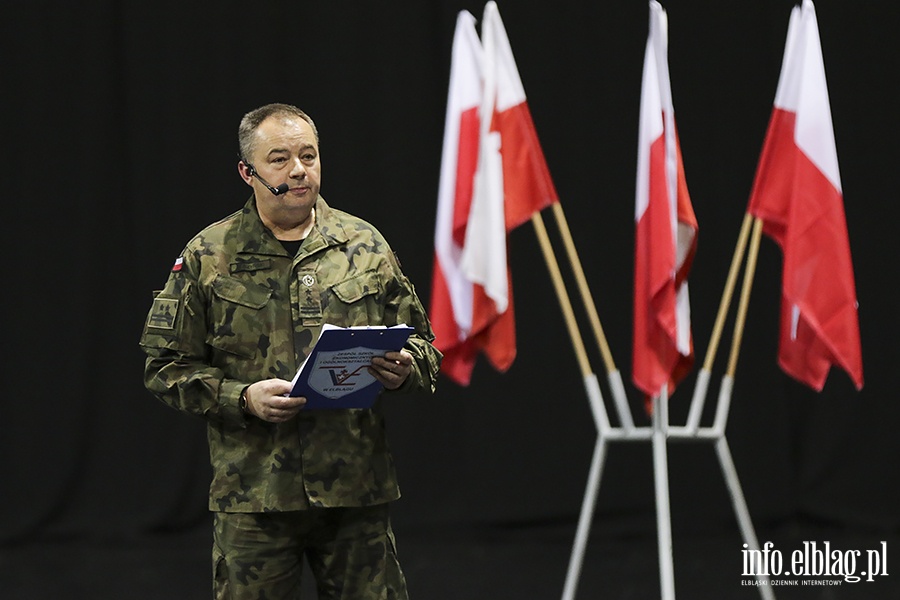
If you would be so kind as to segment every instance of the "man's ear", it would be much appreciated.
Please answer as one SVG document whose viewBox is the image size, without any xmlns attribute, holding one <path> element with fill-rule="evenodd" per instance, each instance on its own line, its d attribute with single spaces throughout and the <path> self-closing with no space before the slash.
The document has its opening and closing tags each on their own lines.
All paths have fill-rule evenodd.
<svg viewBox="0 0 900 600">
<path fill-rule="evenodd" d="M 247 185 L 252 185 L 253 176 L 255 172 L 252 166 L 247 163 L 243 160 L 239 160 L 237 166 L 240 177 L 244 180 Z"/>
</svg>

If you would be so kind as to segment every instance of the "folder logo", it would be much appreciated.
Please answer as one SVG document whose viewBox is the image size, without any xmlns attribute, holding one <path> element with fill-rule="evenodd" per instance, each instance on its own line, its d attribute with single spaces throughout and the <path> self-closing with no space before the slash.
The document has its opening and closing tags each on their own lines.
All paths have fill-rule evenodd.
<svg viewBox="0 0 900 600">
<path fill-rule="evenodd" d="M 357 347 L 349 349 L 331 352 L 327 351 L 320 352 L 317 356 L 309 377 L 309 385 L 313 390 L 330 399 L 337 399 L 363 388 L 376 381 L 367 368 L 375 351 L 369 348 Z"/>
</svg>

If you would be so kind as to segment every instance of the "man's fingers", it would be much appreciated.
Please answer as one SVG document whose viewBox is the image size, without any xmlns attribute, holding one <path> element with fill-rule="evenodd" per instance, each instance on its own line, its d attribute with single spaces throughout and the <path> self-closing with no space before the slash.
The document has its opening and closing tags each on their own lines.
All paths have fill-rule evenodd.
<svg viewBox="0 0 900 600">
<path fill-rule="evenodd" d="M 289 409 L 297 409 L 306 403 L 306 398 L 302 397 L 274 396 L 272 399 L 271 406 L 277 408 L 288 410 Z"/>
</svg>

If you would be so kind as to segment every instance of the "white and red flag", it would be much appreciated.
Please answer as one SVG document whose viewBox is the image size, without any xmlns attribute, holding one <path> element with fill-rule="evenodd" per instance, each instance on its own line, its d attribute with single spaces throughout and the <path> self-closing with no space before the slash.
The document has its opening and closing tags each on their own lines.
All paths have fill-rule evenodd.
<svg viewBox="0 0 900 600">
<path fill-rule="evenodd" d="M 459 14 L 453 46 L 435 234 L 435 258 L 430 315 L 436 337 L 435 346 L 444 353 L 442 372 L 460 385 L 468 385 L 478 352 L 484 353 L 494 368 L 503 372 L 511 366 L 516 354 L 514 314 L 506 250 L 508 231 L 527 221 L 533 213 L 559 200 L 539 144 L 509 42 L 495 3 L 486 3 L 481 42 L 475 33 L 474 18 L 464 11 Z"/>
<path fill-rule="evenodd" d="M 650 1 L 650 26 L 644 61 L 640 114 L 635 214 L 636 226 L 635 251 L 634 318 L 632 368 L 634 384 L 649 397 L 658 396 L 667 384 L 669 394 L 694 364 L 687 277 L 696 248 L 697 224 L 688 193 L 676 129 L 667 59 L 667 19 L 665 11 L 658 2 Z"/>
<path fill-rule="evenodd" d="M 749 204 L 748 211 L 763 221 L 763 231 L 779 244 L 783 253 L 782 298 L 779 352 L 779 364 L 786 373 L 816 390 L 822 390 L 831 365 L 836 364 L 847 372 L 858 389 L 864 385 L 856 293 L 832 120 L 815 9 L 811 0 L 805 0 L 791 14 L 783 62 L 774 104 Z"/>
<path fill-rule="evenodd" d="M 475 18 L 463 10 L 458 16 L 453 40 L 449 86 L 438 195 L 430 317 L 436 338 L 435 344 L 445 354 L 441 371 L 459 384 L 468 384 L 478 349 L 472 330 L 474 286 L 461 269 L 461 260 L 478 156 L 479 120 L 478 114 L 482 97 L 482 70 L 483 52 L 475 27 Z"/>
</svg>

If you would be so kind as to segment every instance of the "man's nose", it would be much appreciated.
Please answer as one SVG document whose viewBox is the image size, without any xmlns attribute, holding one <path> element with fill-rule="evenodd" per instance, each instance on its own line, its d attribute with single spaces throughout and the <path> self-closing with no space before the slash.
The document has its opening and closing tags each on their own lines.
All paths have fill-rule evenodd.
<svg viewBox="0 0 900 600">
<path fill-rule="evenodd" d="M 298 157 L 293 159 L 292 167 L 290 172 L 290 176 L 296 178 L 300 178 L 306 176 L 306 168 L 302 161 Z"/>
</svg>

